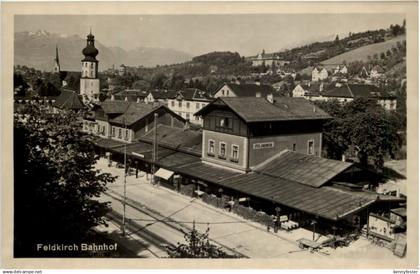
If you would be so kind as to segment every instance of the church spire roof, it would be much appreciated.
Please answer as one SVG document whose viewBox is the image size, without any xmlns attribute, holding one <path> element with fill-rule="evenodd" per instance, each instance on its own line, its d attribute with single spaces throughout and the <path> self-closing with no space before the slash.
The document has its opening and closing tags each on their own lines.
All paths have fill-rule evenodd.
<svg viewBox="0 0 420 274">
<path fill-rule="evenodd" d="M 56 55 L 55 60 L 57 63 L 58 64 L 59 64 L 59 60 L 58 47 L 56 43 Z"/>
<path fill-rule="evenodd" d="M 87 44 L 85 48 L 84 48 L 82 52 L 85 57 L 82 61 L 89 61 L 96 62 L 96 56 L 97 56 L 99 52 L 98 51 L 95 47 L 94 42 L 94 36 L 91 32 L 91 30 L 90 28 L 90 32 L 87 36 Z"/>
</svg>

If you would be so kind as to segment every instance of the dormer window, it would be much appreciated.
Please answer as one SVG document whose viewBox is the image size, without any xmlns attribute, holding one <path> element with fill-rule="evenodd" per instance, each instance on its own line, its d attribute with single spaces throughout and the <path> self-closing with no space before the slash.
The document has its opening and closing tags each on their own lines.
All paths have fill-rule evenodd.
<svg viewBox="0 0 420 274">
<path fill-rule="evenodd" d="M 229 119 L 227 118 L 221 118 L 219 122 L 219 126 L 222 127 L 229 127 Z"/>
</svg>

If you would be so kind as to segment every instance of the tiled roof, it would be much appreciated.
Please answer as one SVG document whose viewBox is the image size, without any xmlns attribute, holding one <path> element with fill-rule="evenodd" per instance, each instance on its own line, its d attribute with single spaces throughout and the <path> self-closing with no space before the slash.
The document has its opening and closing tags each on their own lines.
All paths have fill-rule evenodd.
<svg viewBox="0 0 420 274">
<path fill-rule="evenodd" d="M 157 132 L 157 140 L 159 144 L 172 148 L 177 149 L 188 152 L 191 152 L 201 157 L 202 143 L 202 134 L 200 131 L 180 128 L 171 127 L 166 125 L 159 124 Z M 140 139 L 148 142 L 152 142 L 154 137 L 154 128 L 147 133 Z"/>
<path fill-rule="evenodd" d="M 71 90 L 65 89 L 63 89 L 58 97 L 55 98 L 55 103 L 54 101 L 53 106 L 61 109 L 72 110 L 77 110 L 82 109 L 85 107 L 81 100 L 76 92 Z"/>
<path fill-rule="evenodd" d="M 328 159 L 315 156 L 302 154 L 290 151 L 285 152 L 280 154 L 267 163 L 255 169 L 255 172 L 264 174 L 284 179 L 313 187 L 319 187 L 326 183 L 333 178 L 345 170 L 352 166 L 352 163 Z"/>
<path fill-rule="evenodd" d="M 375 199 L 369 199 L 356 196 L 351 193 L 347 193 L 331 188 L 322 187 L 320 188 L 314 188 L 301 184 L 296 183 L 282 178 L 276 178 L 271 176 L 252 173 L 228 178 L 220 182 L 220 184 L 227 187 L 243 193 L 249 195 L 267 200 L 315 215 L 332 220 L 338 220 L 355 211 L 360 210 L 375 202 Z"/>
<path fill-rule="evenodd" d="M 206 182 L 210 182 L 223 187 L 237 191 L 251 197 L 255 197 L 309 213 L 326 219 L 335 220 L 341 219 L 354 212 L 362 209 L 373 203 L 377 200 L 377 196 L 373 195 L 363 195 L 364 191 L 354 192 L 348 192 L 330 187 L 323 187 L 317 188 L 286 179 L 252 172 L 245 174 L 231 170 L 207 164 L 201 162 L 200 157 L 166 148 L 159 146 L 156 157 L 158 165 L 187 176 Z M 127 151 L 127 154 L 142 161 L 151 162 L 152 156 L 152 145 L 144 142 L 111 147 L 112 151 L 120 153 Z"/>
<path fill-rule="evenodd" d="M 266 97 L 267 95 L 271 93 L 275 93 L 275 91 L 273 87 L 269 85 L 246 84 L 234 84 L 230 83 L 226 85 L 234 92 L 236 96 L 241 97 L 256 97 L 256 93 L 260 93 L 262 97 Z"/>
<path fill-rule="evenodd" d="M 204 91 L 199 89 L 193 88 L 188 88 L 178 91 L 177 94 L 178 96 L 182 96 L 183 99 L 193 101 L 210 101 L 213 99 Z"/>
<path fill-rule="evenodd" d="M 118 114 L 123 113 L 127 110 L 130 103 L 125 101 L 115 100 L 107 100 L 103 102 L 102 102 L 99 104 L 106 114 Z"/>
<path fill-rule="evenodd" d="M 331 119 L 331 116 L 308 100 L 303 98 L 283 97 L 274 97 L 274 103 L 270 103 L 266 98 L 244 97 L 221 97 L 200 110 L 194 115 L 202 115 L 212 108 L 216 102 L 222 102 L 230 108 L 246 122 L 281 121 L 302 120 Z"/>
<path fill-rule="evenodd" d="M 173 99 L 176 97 L 177 93 L 177 91 L 173 90 L 151 90 L 147 93 L 151 93 L 154 99 Z"/>
<path fill-rule="evenodd" d="M 136 102 L 138 98 L 139 99 L 144 99 L 148 94 L 148 92 L 147 91 L 135 90 L 122 90 L 124 91 L 120 91 L 114 94 L 114 98 L 117 100 L 125 100 L 126 96 L 127 98 L 127 100 L 131 102 Z"/>
<path fill-rule="evenodd" d="M 388 93 L 382 90 L 378 87 L 373 85 L 361 84 L 344 84 L 339 87 L 335 87 L 325 92 L 323 96 L 328 97 L 332 97 L 355 98 L 362 97 L 377 98 L 395 98 L 395 96 Z"/>
<path fill-rule="evenodd" d="M 122 114 L 115 118 L 111 120 L 110 119 L 110 123 L 130 126 L 141 119 L 152 113 L 156 110 L 164 106 L 158 103 L 158 104 L 135 103 L 129 103 L 129 105 L 126 111 Z"/>
</svg>

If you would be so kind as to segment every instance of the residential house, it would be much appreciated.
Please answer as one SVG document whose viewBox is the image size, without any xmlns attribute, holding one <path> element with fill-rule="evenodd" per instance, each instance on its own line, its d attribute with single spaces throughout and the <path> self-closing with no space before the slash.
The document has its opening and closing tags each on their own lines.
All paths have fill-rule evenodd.
<svg viewBox="0 0 420 274">
<path fill-rule="evenodd" d="M 348 69 L 346 65 L 344 64 L 342 65 L 337 65 L 333 72 L 334 76 L 336 74 L 340 74 L 347 75 L 348 71 Z"/>
<path fill-rule="evenodd" d="M 397 104 L 396 96 L 390 93 L 386 92 L 382 90 L 378 87 L 374 85 L 360 84 L 351 84 L 346 83 L 342 84 L 338 84 L 334 87 L 323 93 L 318 96 L 314 96 L 309 99 L 314 100 L 337 100 L 342 103 L 344 103 L 352 101 L 356 98 L 363 97 L 372 98 L 376 99 L 378 103 L 387 110 L 396 110 Z"/>
<path fill-rule="evenodd" d="M 265 53 L 265 50 L 261 50 L 263 51 L 259 54 L 248 58 L 252 63 L 252 66 L 256 67 L 257 66 L 263 66 L 261 65 L 270 66 L 274 66 L 281 67 L 290 64 L 290 61 L 284 60 L 282 59 L 278 53 Z"/>
<path fill-rule="evenodd" d="M 258 98 L 248 97 L 220 97 L 195 114 L 203 117 L 203 145 L 202 158 L 203 162 L 222 166 L 246 172 L 282 151 L 286 149 L 305 154 L 317 156 L 321 155 L 322 126 L 325 121 L 331 118 L 329 115 L 309 101 L 303 98 L 275 97 L 268 94 L 267 98 L 263 97 Z"/>
<path fill-rule="evenodd" d="M 363 66 L 359 74 L 360 77 L 365 79 L 370 78 L 370 73 L 368 71 L 365 66 Z"/>
<path fill-rule="evenodd" d="M 127 110 L 130 103 L 126 101 L 114 100 L 107 100 L 103 102 L 93 103 L 89 104 L 90 110 L 84 114 L 82 131 L 86 133 L 92 134 L 104 138 L 110 138 L 111 134 L 111 127 L 109 121 L 117 117 L 122 114 Z"/>
<path fill-rule="evenodd" d="M 314 82 L 326 80 L 328 77 L 328 71 L 324 68 L 313 67 L 315 68 L 312 71 L 312 81 Z"/>
<path fill-rule="evenodd" d="M 175 113 L 170 110 L 164 105 L 160 103 L 146 103 L 142 102 L 138 103 L 115 100 L 108 100 L 97 104 L 93 105 L 91 111 L 83 118 L 83 132 L 90 133 L 96 135 L 102 138 L 111 139 L 117 141 L 128 142 L 132 142 L 150 131 L 154 126 L 154 114 L 158 113 L 157 124 L 166 125 L 172 127 L 184 127 L 186 121 Z"/>
<path fill-rule="evenodd" d="M 194 116 L 195 113 L 212 101 L 212 99 L 205 91 L 194 88 L 188 88 L 183 90 L 178 91 L 176 97 L 173 99 L 168 99 L 168 105 L 169 109 L 173 111 L 185 119 L 195 124 L 202 125 L 202 119 L 198 116 Z"/>
<path fill-rule="evenodd" d="M 122 100 L 132 102 L 144 102 L 146 97 L 149 93 L 147 91 L 143 91 L 135 89 L 125 89 L 125 90 L 115 93 L 111 95 L 111 100 Z"/>
<path fill-rule="evenodd" d="M 292 91 L 292 97 L 303 97 L 308 99 L 313 96 L 319 96 L 324 90 L 324 85 L 326 85 L 322 82 L 311 82 L 304 84 L 305 83 L 300 83 L 296 85 L 294 89 Z"/>
<path fill-rule="evenodd" d="M 159 103 L 130 103 L 126 111 L 122 114 L 110 120 L 109 119 L 110 131 L 110 138 L 117 141 L 129 142 L 133 142 L 154 128 L 154 114 L 158 113 L 157 124 L 166 125 L 172 127 L 176 127 L 180 128 L 184 127 L 186 121 L 182 118 L 167 108 L 166 106 Z"/>
<path fill-rule="evenodd" d="M 370 71 L 370 78 L 376 79 L 382 76 L 383 75 L 385 71 L 384 70 L 381 66 L 377 65 L 375 65 Z"/>
<path fill-rule="evenodd" d="M 144 102 L 147 103 L 160 102 L 167 105 L 169 99 L 173 99 L 176 97 L 177 93 L 177 91 L 173 90 L 161 90 L 155 89 L 157 90 L 152 90 L 148 92 L 147 96 L 145 97 Z"/>
<path fill-rule="evenodd" d="M 273 87 L 269 85 L 253 84 L 241 84 L 225 83 L 218 89 L 216 91 L 213 95 L 214 98 L 225 97 L 265 97 L 269 94 L 276 92 Z"/>
<path fill-rule="evenodd" d="M 304 97 L 306 92 L 307 92 L 307 90 L 303 88 L 301 84 L 297 84 L 293 90 L 292 91 L 292 97 Z"/>
<path fill-rule="evenodd" d="M 85 108 L 85 106 L 82 102 L 81 98 L 80 97 L 75 91 L 66 89 L 62 89 L 62 90 L 59 96 L 58 95 L 52 104 L 54 111 L 56 111 L 57 112 L 61 110 L 67 111 L 71 110 L 72 111 L 79 111 Z"/>
</svg>

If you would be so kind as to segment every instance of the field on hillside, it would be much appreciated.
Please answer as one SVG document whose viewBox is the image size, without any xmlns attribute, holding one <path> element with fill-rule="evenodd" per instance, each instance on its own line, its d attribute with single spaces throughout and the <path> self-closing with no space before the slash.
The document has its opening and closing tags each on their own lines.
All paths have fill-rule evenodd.
<svg viewBox="0 0 420 274">
<path fill-rule="evenodd" d="M 347 52 L 336 56 L 321 62 L 321 64 L 328 66 L 329 65 L 338 64 L 342 64 L 344 60 L 348 63 L 355 61 L 364 61 L 364 62 L 368 61 L 368 55 L 373 56 L 376 52 L 379 56 L 380 53 L 385 52 L 389 49 L 389 50 L 394 46 L 395 46 L 398 41 L 403 42 L 406 38 L 405 34 L 400 36 L 396 37 L 386 41 L 374 44 L 364 46 Z M 310 75 L 313 67 L 308 67 L 300 71 L 301 74 L 306 74 Z"/>
</svg>

